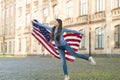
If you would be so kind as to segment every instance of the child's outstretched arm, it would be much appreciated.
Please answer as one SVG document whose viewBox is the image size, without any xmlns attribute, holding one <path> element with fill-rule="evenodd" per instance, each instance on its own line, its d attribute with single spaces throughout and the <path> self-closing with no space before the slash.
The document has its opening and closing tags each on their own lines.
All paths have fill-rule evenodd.
<svg viewBox="0 0 120 80">
<path fill-rule="evenodd" d="M 34 25 L 36 25 L 40 27 L 43 27 L 51 31 L 52 31 L 52 27 L 47 26 L 37 21 L 33 20 L 32 23 Z"/>
<path fill-rule="evenodd" d="M 64 32 L 72 32 L 72 33 L 83 34 L 75 30 L 71 30 L 69 29 L 63 28 Z"/>
</svg>

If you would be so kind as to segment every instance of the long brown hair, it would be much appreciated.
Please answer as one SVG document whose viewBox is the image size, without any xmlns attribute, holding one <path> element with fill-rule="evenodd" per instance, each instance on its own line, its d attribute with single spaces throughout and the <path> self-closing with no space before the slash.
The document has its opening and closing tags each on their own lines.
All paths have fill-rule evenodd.
<svg viewBox="0 0 120 80">
<path fill-rule="evenodd" d="M 57 42 L 60 43 L 60 35 L 62 28 L 62 20 L 60 19 L 56 19 L 56 20 L 59 24 L 56 37 Z M 51 40 L 54 40 L 54 32 L 56 28 L 56 26 L 53 26 L 51 36 Z"/>
</svg>

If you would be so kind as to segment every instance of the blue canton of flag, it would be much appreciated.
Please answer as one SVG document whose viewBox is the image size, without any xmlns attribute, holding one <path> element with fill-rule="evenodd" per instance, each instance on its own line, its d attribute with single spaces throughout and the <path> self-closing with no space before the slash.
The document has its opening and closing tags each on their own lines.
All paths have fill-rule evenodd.
<svg viewBox="0 0 120 80">
<path fill-rule="evenodd" d="M 41 33 L 48 42 L 50 41 L 50 33 L 51 32 L 47 31 L 48 30 L 43 27 L 40 27 L 35 24 L 32 25 L 34 26 L 38 28 L 39 28 L 39 29 Z"/>
<path fill-rule="evenodd" d="M 49 43 L 50 40 L 50 32 L 45 29 L 46 28 L 40 27 L 39 28 L 42 34 Z"/>
</svg>

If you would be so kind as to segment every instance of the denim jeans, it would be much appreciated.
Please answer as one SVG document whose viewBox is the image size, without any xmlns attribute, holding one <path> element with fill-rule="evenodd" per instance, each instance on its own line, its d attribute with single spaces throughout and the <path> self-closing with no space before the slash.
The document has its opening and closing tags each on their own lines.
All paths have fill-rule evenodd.
<svg viewBox="0 0 120 80">
<path fill-rule="evenodd" d="M 71 53 L 71 54 L 77 58 L 81 58 L 87 60 L 89 59 L 89 57 L 83 54 L 80 54 L 73 51 L 73 49 L 68 45 L 70 44 L 65 44 L 65 45 L 58 47 L 59 54 L 61 58 L 62 65 L 63 67 L 64 75 L 67 75 L 68 74 L 66 61 L 65 56 L 65 52 L 64 54 L 65 50 L 66 50 Z"/>
</svg>

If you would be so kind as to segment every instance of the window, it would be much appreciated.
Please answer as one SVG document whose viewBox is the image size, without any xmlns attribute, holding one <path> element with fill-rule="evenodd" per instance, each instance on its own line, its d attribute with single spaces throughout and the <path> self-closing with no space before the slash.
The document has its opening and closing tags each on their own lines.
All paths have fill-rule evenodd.
<svg viewBox="0 0 120 80">
<path fill-rule="evenodd" d="M 80 34 L 81 33 L 85 35 L 83 36 L 80 44 L 80 49 L 85 49 L 86 47 L 85 46 L 86 38 L 85 33 L 85 29 L 81 29 L 83 30 L 80 30 Z"/>
<path fill-rule="evenodd" d="M 5 42 L 4 45 L 3 49 L 4 47 L 5 50 L 5 54 L 7 51 L 7 42 Z"/>
<path fill-rule="evenodd" d="M 8 33 L 8 26 L 9 25 L 5 24 L 6 27 L 4 27 L 4 34 L 7 35 Z"/>
<path fill-rule="evenodd" d="M 0 41 L 0 52 L 2 52 L 2 43 Z"/>
<path fill-rule="evenodd" d="M 9 43 L 9 53 L 11 53 L 11 48 L 12 50 L 11 46 L 12 48 L 11 44 L 11 40 Z"/>
<path fill-rule="evenodd" d="M 96 12 L 104 11 L 105 9 L 105 0 L 96 0 Z"/>
<path fill-rule="evenodd" d="M 6 17 L 9 17 L 9 8 L 7 8 L 6 11 Z"/>
<path fill-rule="evenodd" d="M 58 5 L 57 5 L 53 6 L 53 8 L 54 12 L 53 10 L 54 14 L 54 18 L 57 18 L 58 16 L 58 12 L 59 8 L 58 10 Z"/>
<path fill-rule="evenodd" d="M 88 14 L 88 0 L 80 0 L 80 15 L 84 15 Z"/>
<path fill-rule="evenodd" d="M 28 44 L 30 44 L 29 41 L 29 37 L 26 37 L 26 50 L 28 53 L 30 45 Z"/>
<path fill-rule="evenodd" d="M 47 17 L 48 15 L 48 8 L 44 8 L 43 13 L 44 17 Z"/>
<path fill-rule="evenodd" d="M 96 48 L 103 48 L 104 46 L 104 32 L 103 28 L 99 28 L 101 27 L 97 28 L 96 29 Z"/>
<path fill-rule="evenodd" d="M 10 12 L 12 13 L 10 13 L 12 17 L 13 15 L 13 6 L 10 7 Z"/>
<path fill-rule="evenodd" d="M 0 20 L 2 17 L 2 6 L 1 8 L 0 6 L 0 11 L 1 15 L 0 13 Z M 1 6 L 1 3 L 0 5 Z"/>
<path fill-rule="evenodd" d="M 26 7 L 26 26 L 27 28 L 30 24 L 30 20 L 31 22 L 30 17 L 30 4 L 27 4 Z"/>
<path fill-rule="evenodd" d="M 34 4 L 34 8 L 33 6 L 34 10 L 33 8 L 34 12 L 33 18 L 35 19 L 39 19 L 39 15 L 38 11 L 39 7 L 38 1 L 35 1 Z"/>
<path fill-rule="evenodd" d="M 44 8 L 43 11 L 44 21 L 46 21 L 48 14 L 48 8 Z"/>
<path fill-rule="evenodd" d="M 21 17 L 22 15 L 22 7 L 19 7 L 18 10 L 18 17 Z"/>
<path fill-rule="evenodd" d="M 120 0 L 113 0 L 112 5 L 113 3 L 113 8 L 117 8 L 120 7 Z"/>
<path fill-rule="evenodd" d="M 38 1 L 35 1 L 34 4 L 34 12 L 38 11 Z"/>
<path fill-rule="evenodd" d="M 120 48 L 120 25 L 119 25 L 115 27 L 115 48 Z"/>
<path fill-rule="evenodd" d="M 19 51 L 21 51 L 21 38 L 19 38 Z"/>
<path fill-rule="evenodd" d="M 2 15 L 2 20 L 4 20 L 5 16 L 5 10 L 1 13 Z"/>
<path fill-rule="evenodd" d="M 1 52 L 5 51 L 4 50 L 4 45 L 5 44 L 1 43 Z"/>
<path fill-rule="evenodd" d="M 0 35 L 2 35 L 2 24 L 0 24 Z"/>
<path fill-rule="evenodd" d="M 18 11 L 18 16 L 17 29 L 19 29 L 22 25 L 23 27 L 22 23 L 23 24 L 22 20 L 23 22 L 22 17 L 22 7 L 19 7 L 17 11 Z"/>
<path fill-rule="evenodd" d="M 13 54 L 15 51 L 15 41 L 13 41 Z"/>
<path fill-rule="evenodd" d="M 29 4 L 31 3 L 31 0 L 26 0 L 26 3 Z"/>
<path fill-rule="evenodd" d="M 27 42 L 26 38 L 27 40 L 27 37 L 24 37 L 23 40 L 24 46 L 23 51 L 26 51 L 26 46 Z"/>
<path fill-rule="evenodd" d="M 35 19 L 39 20 L 39 15 L 38 11 L 35 11 L 33 17 Z"/>
<path fill-rule="evenodd" d="M 67 17 L 70 18 L 72 17 L 73 13 L 73 5 L 72 0 L 71 0 L 67 2 Z"/>
<path fill-rule="evenodd" d="M 30 14 L 28 14 L 30 13 L 26 14 L 26 26 L 28 27 L 30 24 Z"/>
</svg>

